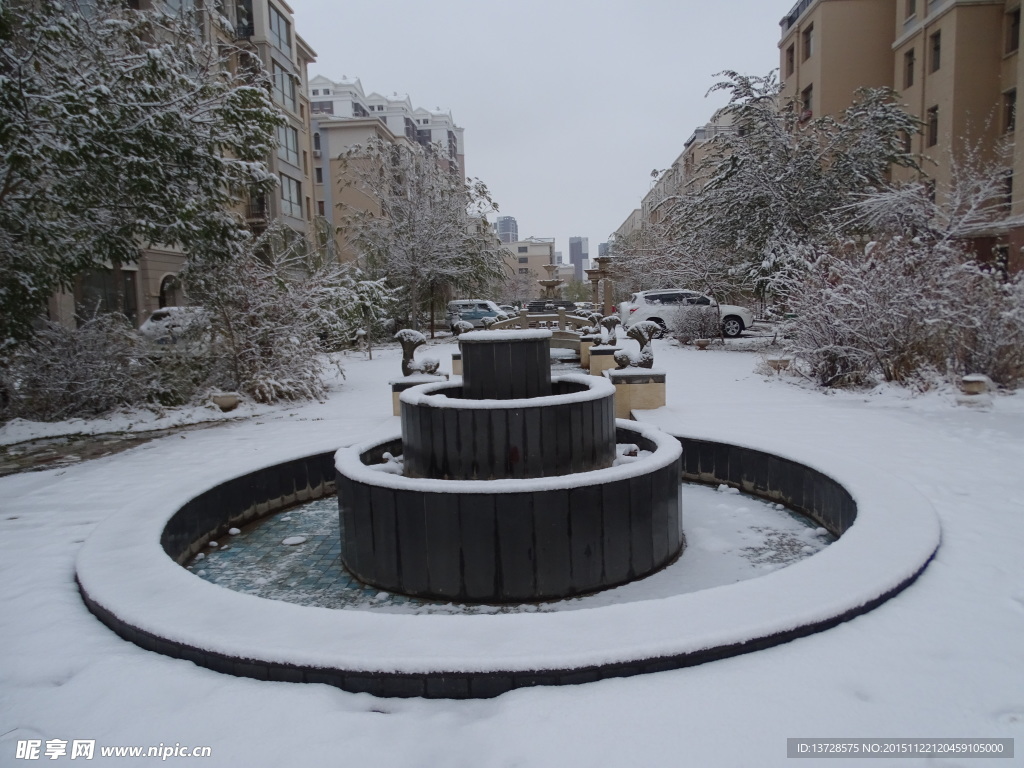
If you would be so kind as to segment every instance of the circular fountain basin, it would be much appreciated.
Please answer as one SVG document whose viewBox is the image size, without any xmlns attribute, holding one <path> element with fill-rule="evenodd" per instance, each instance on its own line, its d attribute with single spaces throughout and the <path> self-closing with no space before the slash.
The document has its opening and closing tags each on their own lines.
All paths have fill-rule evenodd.
<svg viewBox="0 0 1024 768">
<path fill-rule="evenodd" d="M 684 544 L 679 495 L 682 450 L 678 440 L 658 430 L 620 419 L 612 443 L 631 443 L 649 454 L 623 465 L 549 477 L 491 480 L 449 480 L 406 476 L 386 471 L 383 454 L 400 455 L 403 441 L 398 437 L 338 451 L 336 488 L 344 539 L 341 559 L 357 578 L 378 588 L 421 597 L 469 602 L 514 602 L 563 598 L 621 584 L 653 573 L 677 557 Z"/>
<path fill-rule="evenodd" d="M 76 578 L 86 606 L 118 635 L 140 647 L 224 673 L 266 680 L 325 683 L 347 690 L 384 696 L 491 697 L 516 688 L 547 684 L 570 684 L 681 668 L 763 649 L 824 630 L 872 610 L 911 584 L 928 564 L 940 542 L 939 520 L 928 501 L 902 479 L 818 449 L 781 453 L 769 438 L 749 445 L 726 444 L 716 435 L 680 436 L 687 459 L 683 477 L 734 486 L 803 512 L 832 530 L 829 520 L 838 521 L 839 540 L 815 556 L 760 578 L 668 598 L 576 611 L 498 615 L 417 616 L 305 607 L 234 592 L 206 582 L 178 565 L 228 529 L 299 500 L 329 494 L 333 452 L 324 444 L 308 446 L 309 456 L 267 446 L 265 465 L 247 472 L 211 466 L 196 484 L 156 498 L 146 507 L 133 503 L 108 517 L 85 542 L 76 560 Z"/>
</svg>

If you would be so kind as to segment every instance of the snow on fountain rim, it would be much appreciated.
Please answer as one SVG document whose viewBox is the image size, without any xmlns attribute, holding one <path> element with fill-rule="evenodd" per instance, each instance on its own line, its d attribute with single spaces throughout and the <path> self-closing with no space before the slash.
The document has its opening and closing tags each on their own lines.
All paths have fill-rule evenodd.
<svg viewBox="0 0 1024 768">
<path fill-rule="evenodd" d="M 758 578 L 681 595 L 604 607 L 542 613 L 455 615 L 390 614 L 303 606 L 240 593 L 207 582 L 175 563 L 160 547 L 161 534 L 169 519 L 194 496 L 257 467 L 216 477 L 212 467 L 207 487 L 179 488 L 146 507 L 135 501 L 110 515 L 84 543 L 75 562 L 78 582 L 91 599 L 129 625 L 174 642 L 238 658 L 351 671 L 412 673 L 564 670 L 678 655 L 745 643 L 845 615 L 907 583 L 927 564 L 941 541 L 938 518 L 929 501 L 905 481 L 869 465 L 818 448 L 812 454 L 801 447 L 779 452 L 767 436 L 746 441 L 746 447 L 780 456 L 826 474 L 848 489 L 858 505 L 858 519 L 837 541 L 813 557 Z M 288 445 L 278 449 L 267 467 L 307 455 Z M 722 441 L 709 433 L 702 438 Z"/>
<path fill-rule="evenodd" d="M 398 439 L 400 435 L 340 449 L 335 456 L 335 468 L 343 475 L 362 484 L 391 489 L 432 493 L 521 493 L 578 488 L 624 480 L 651 473 L 670 464 L 682 455 L 682 446 L 677 439 L 658 429 L 627 420 L 617 418 L 616 427 L 634 432 L 655 443 L 656 449 L 648 455 L 639 457 L 632 461 L 614 466 L 566 475 L 531 478 L 510 478 L 490 480 L 467 480 L 408 477 L 374 469 L 374 465 L 366 465 L 359 459 L 362 453 Z"/>
<path fill-rule="evenodd" d="M 587 388 L 577 392 L 512 399 L 476 399 L 448 397 L 437 393 L 443 390 L 461 388 L 463 383 L 444 381 L 417 385 L 403 391 L 400 395 L 400 400 L 410 405 L 442 408 L 480 410 L 495 409 L 515 409 L 547 407 L 587 402 L 615 395 L 615 386 L 608 379 L 584 374 L 567 374 L 550 378 L 552 383 L 567 382 L 583 385 Z"/>
<path fill-rule="evenodd" d="M 469 331 L 459 334 L 458 342 L 509 342 L 519 340 L 536 340 L 552 338 L 552 331 L 548 329 L 497 329 L 493 330 Z"/>
</svg>

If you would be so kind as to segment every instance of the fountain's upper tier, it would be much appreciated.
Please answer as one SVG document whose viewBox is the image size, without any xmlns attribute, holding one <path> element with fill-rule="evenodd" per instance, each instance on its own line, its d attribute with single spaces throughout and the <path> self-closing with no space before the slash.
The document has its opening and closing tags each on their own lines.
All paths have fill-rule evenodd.
<svg viewBox="0 0 1024 768">
<path fill-rule="evenodd" d="M 550 346 L 551 330 L 496 330 L 463 333 L 459 338 L 463 363 L 463 380 L 461 397 L 472 400 L 487 399 L 505 400 L 551 396 Z"/>
</svg>

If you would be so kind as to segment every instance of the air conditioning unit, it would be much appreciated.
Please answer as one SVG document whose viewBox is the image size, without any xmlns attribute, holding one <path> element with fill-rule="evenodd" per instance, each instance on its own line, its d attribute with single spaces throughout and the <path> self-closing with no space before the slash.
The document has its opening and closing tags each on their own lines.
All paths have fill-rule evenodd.
<svg viewBox="0 0 1024 768">
<path fill-rule="evenodd" d="M 313 149 L 313 157 L 316 158 L 320 158 L 321 156 L 321 150 L 317 149 Z"/>
</svg>

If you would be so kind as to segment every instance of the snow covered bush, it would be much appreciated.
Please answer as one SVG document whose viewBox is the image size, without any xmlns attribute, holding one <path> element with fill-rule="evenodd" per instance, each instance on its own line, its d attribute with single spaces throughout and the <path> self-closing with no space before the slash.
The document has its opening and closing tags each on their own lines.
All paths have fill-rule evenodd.
<svg viewBox="0 0 1024 768">
<path fill-rule="evenodd" d="M 123 315 L 105 314 L 83 321 L 78 328 L 71 329 L 49 322 L 33 336 L 32 341 L 13 350 L 0 367 L 0 389 L 3 393 L 4 405 L 0 415 L 6 418 L 19 417 L 32 420 L 56 421 L 74 417 L 98 416 L 123 406 L 138 406 L 147 403 L 157 378 L 157 371 L 146 354 L 143 341 Z"/>
<path fill-rule="evenodd" d="M 0 348 L 30 338 L 33 322 L 55 289 L 70 288 L 81 271 L 136 262 L 142 242 L 230 256 L 237 251 L 245 225 L 230 211 L 242 192 L 269 193 L 277 183 L 263 162 L 274 149 L 274 130 L 282 119 L 271 101 L 268 79 L 257 56 L 232 47 L 208 45 L 197 37 L 194 18 L 157 11 L 135 11 L 119 0 L 8 0 L 0 4 L 0 265 Z M 230 67 L 230 57 L 242 58 L 246 66 Z"/>
<path fill-rule="evenodd" d="M 718 308 L 710 306 L 695 306 L 675 313 L 672 318 L 669 329 L 670 334 L 682 343 L 691 343 L 694 339 L 703 338 L 710 339 L 721 335 L 721 323 Z"/>
<path fill-rule="evenodd" d="M 959 376 L 975 373 L 983 373 L 1000 385 L 1013 388 L 1024 382 L 1024 272 L 1007 281 L 997 272 L 976 268 L 967 271 L 964 282 L 964 291 L 961 297 L 963 308 L 959 321 L 949 334 L 949 351 L 953 373 Z"/>
<path fill-rule="evenodd" d="M 240 256 L 232 261 L 191 261 L 182 274 L 190 298 L 208 311 L 215 363 L 208 383 L 215 388 L 244 392 L 259 402 L 318 398 L 324 393 L 324 339 L 334 334 L 350 338 L 352 331 L 344 316 L 354 305 L 350 282 L 338 263 L 311 250 L 306 240 L 280 225 L 272 225 L 264 234 L 251 240 Z"/>
<path fill-rule="evenodd" d="M 921 240 L 896 237 L 862 246 L 850 243 L 822 252 L 790 292 L 792 308 L 797 317 L 786 326 L 788 342 L 797 358 L 821 386 L 855 386 L 871 384 L 878 378 L 896 383 L 926 385 L 930 376 L 957 377 L 967 373 L 984 373 L 1002 385 L 1013 386 L 1024 378 L 1024 314 L 1020 308 L 1024 292 L 1024 278 L 1008 282 L 970 261 L 958 246 L 946 241 L 928 245 Z"/>
</svg>

